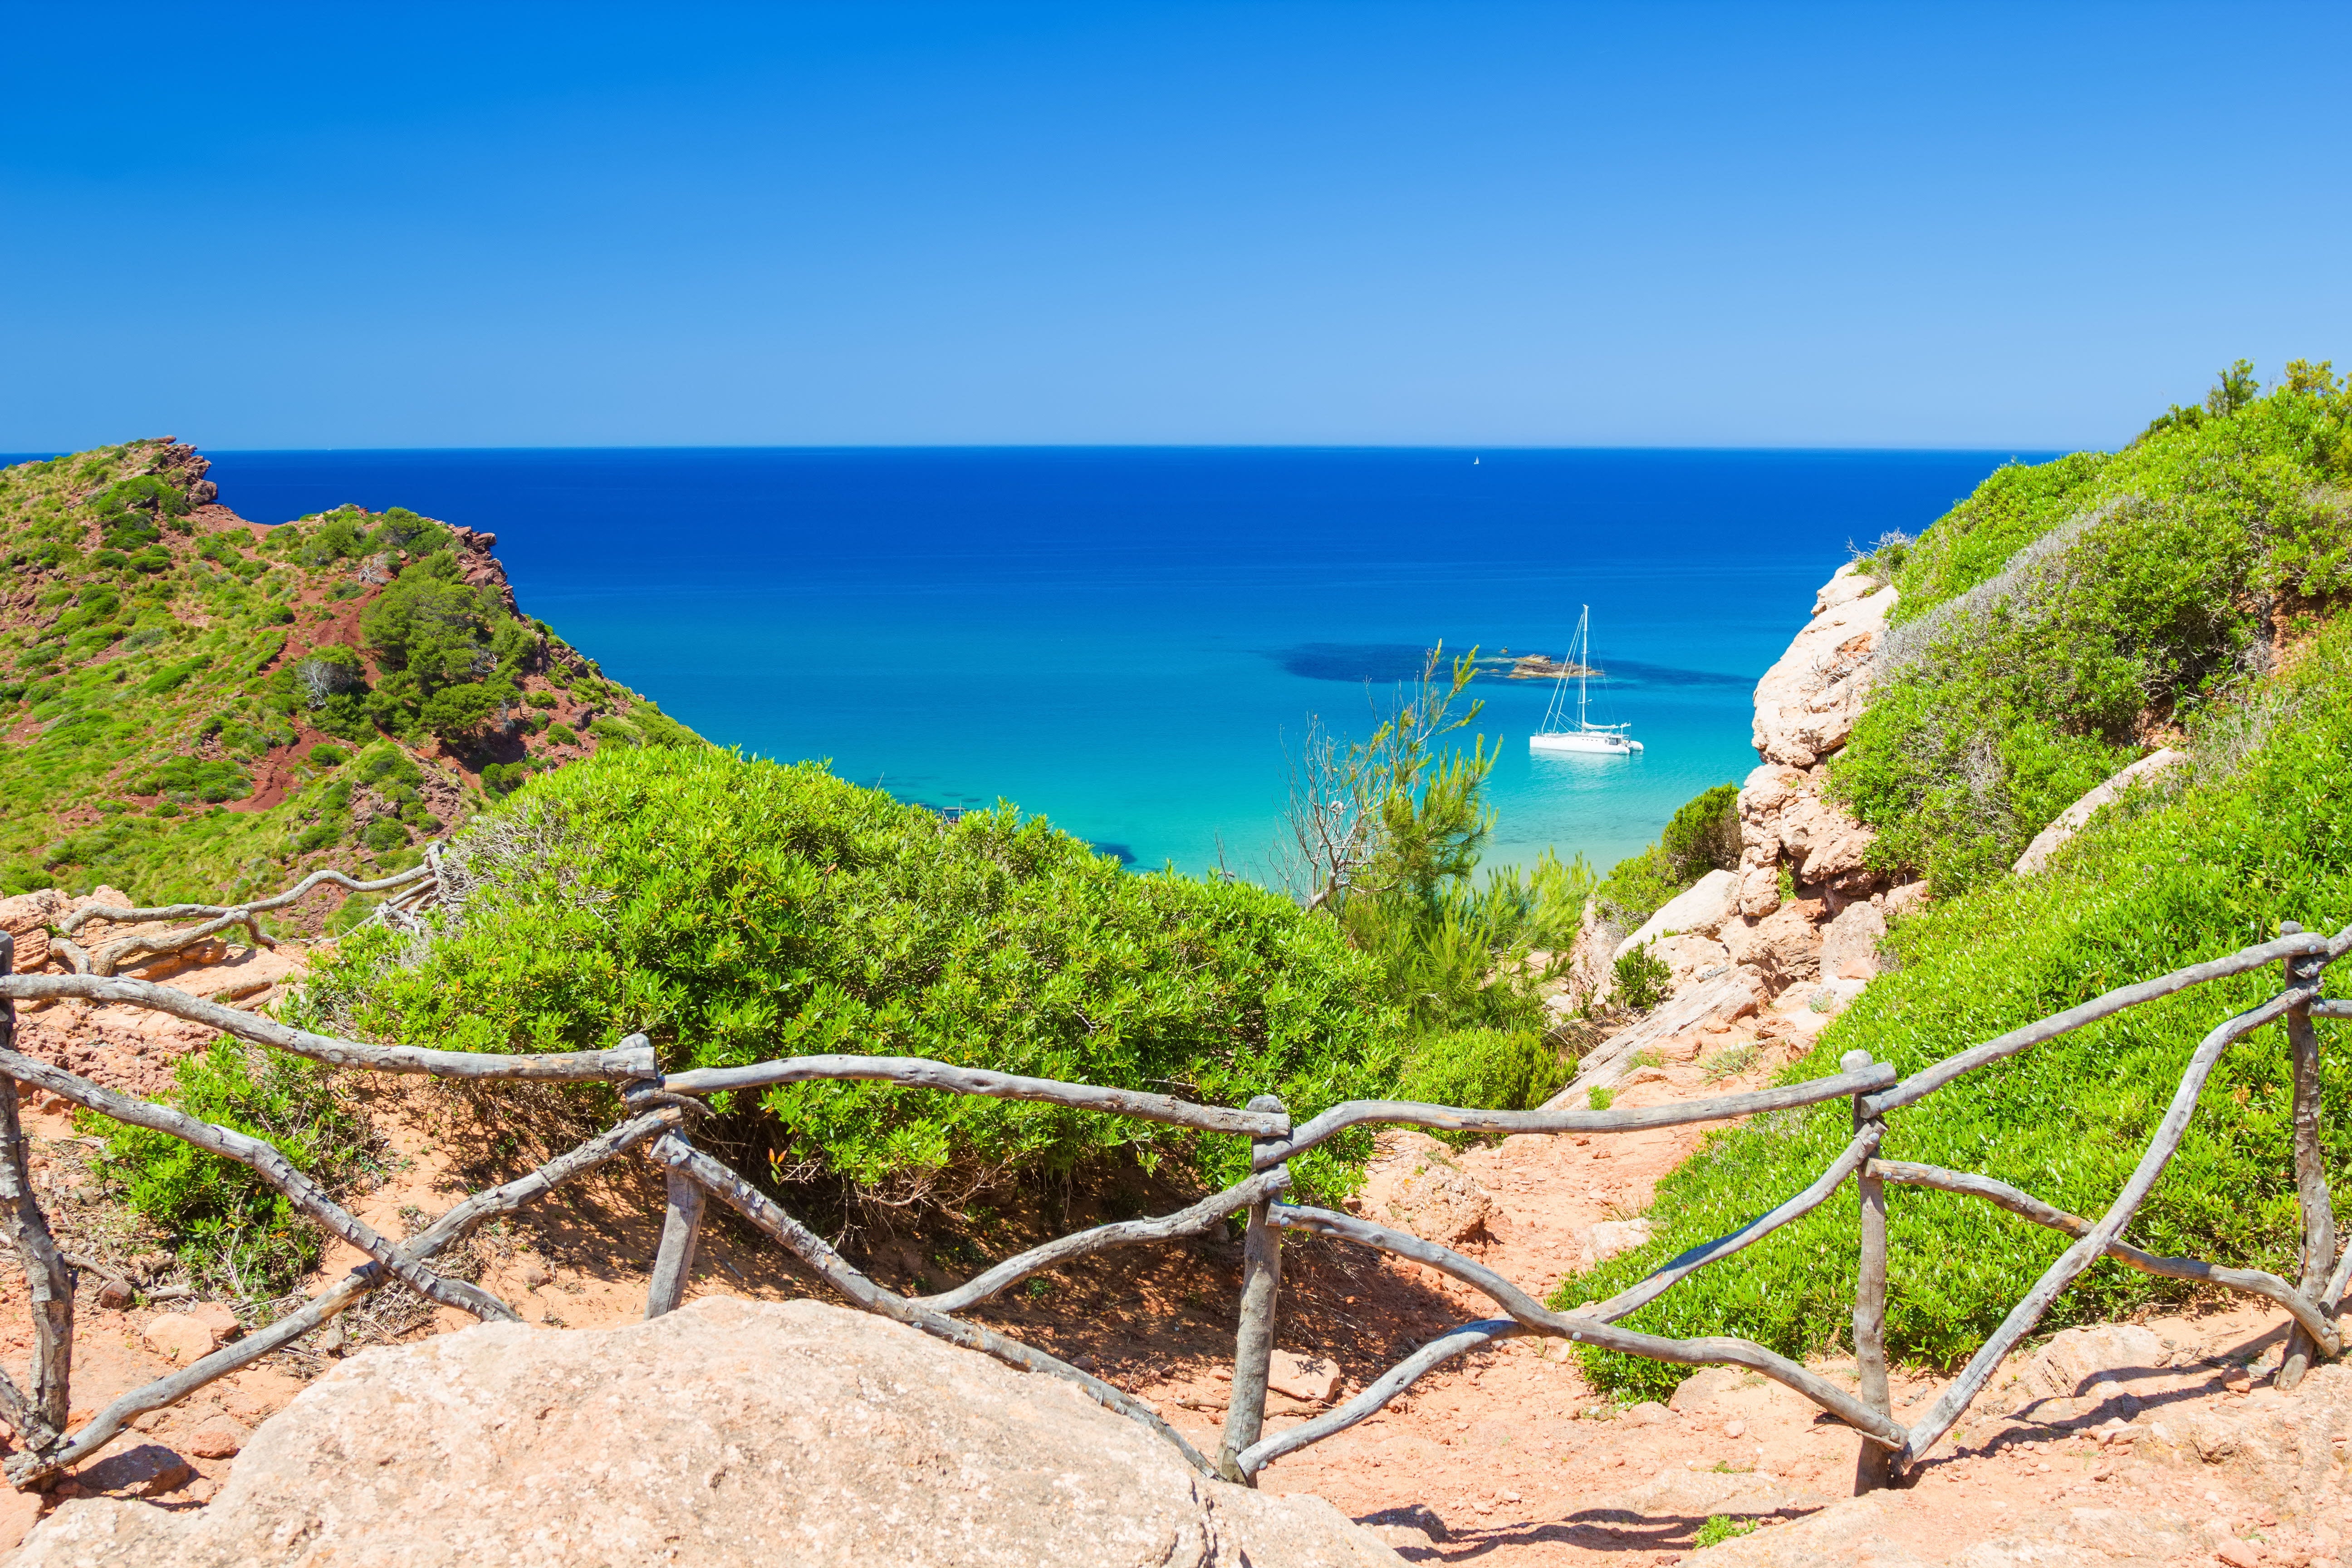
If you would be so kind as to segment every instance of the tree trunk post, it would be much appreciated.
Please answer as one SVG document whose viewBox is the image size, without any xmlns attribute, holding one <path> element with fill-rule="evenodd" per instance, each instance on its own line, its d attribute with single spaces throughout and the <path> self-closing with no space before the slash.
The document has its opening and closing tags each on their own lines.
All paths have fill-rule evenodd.
<svg viewBox="0 0 2352 1568">
<path fill-rule="evenodd" d="M 1255 1487 L 1255 1479 L 1241 1470 L 1237 1457 L 1261 1436 L 1274 1340 L 1281 1264 L 1281 1232 L 1270 1222 L 1268 1200 L 1251 1205 L 1244 1241 L 1244 1275 L 1230 1400 L 1215 1468 L 1226 1480 Z M 1280 1111 L 1286 1109 L 1277 1096 L 1261 1094 L 1247 1102 L 1251 1110 Z M 1279 1139 L 1254 1141 L 1254 1150 L 1280 1142 Z"/>
<path fill-rule="evenodd" d="M 2306 1005 L 2294 1007 L 2284 1019 L 2291 1050 L 2293 1083 L 2293 1145 L 2296 1183 L 2303 1220 L 2302 1267 L 2297 1289 L 2308 1299 L 2320 1300 L 2336 1261 L 2336 1235 L 2326 1171 L 2324 1141 L 2320 1122 L 2322 1095 L 2319 1041 Z M 2287 1392 L 2298 1385 L 2318 1351 L 2310 1332 L 2299 1323 L 2292 1326 L 2274 1386 Z M 2288 988 L 2312 984 L 2322 966 L 2317 957 L 2287 958 L 2284 966 Z M 2303 929 L 2294 921 L 2282 922 L 2281 934 L 2294 935 Z"/>
<path fill-rule="evenodd" d="M 74 1277 L 55 1244 L 32 1191 L 26 1142 L 22 1131 L 17 1083 L 0 1076 L 0 1209 L 5 1209 L 5 1224 L 26 1271 L 36 1340 L 31 1390 L 32 1405 L 53 1430 L 61 1432 L 68 1420 L 74 1319 Z M 13 1000 L 0 998 L 0 1050 L 14 1050 L 16 1020 Z M 0 930 L 0 976 L 14 973 L 14 934 Z M 38 1435 L 19 1434 L 29 1445 Z"/>
<path fill-rule="evenodd" d="M 1858 1378 L 1858 1398 L 1870 1408 L 1892 1418 L 1885 1337 L 1887 1285 L 1887 1247 L 1885 1184 L 1866 1159 L 1855 1173 L 1860 1211 L 1857 1294 L 1853 1318 L 1853 1336 Z M 1853 1484 L 1856 1495 L 1885 1487 L 1891 1479 L 1894 1454 L 1868 1440 L 1862 1441 Z M 1874 1126 L 1883 1131 L 1883 1122 L 1864 1110 L 1864 1095 L 1853 1096 L 1853 1121 L 1857 1134 Z M 1847 1073 L 1867 1069 L 1873 1060 L 1867 1051 L 1846 1052 L 1840 1065 Z"/>
<path fill-rule="evenodd" d="M 677 1169 L 666 1170 L 667 1206 L 662 1234 L 649 1287 L 646 1316 L 649 1320 L 674 1310 L 682 1303 L 695 1258 L 706 1198 L 703 1190 Z"/>
</svg>

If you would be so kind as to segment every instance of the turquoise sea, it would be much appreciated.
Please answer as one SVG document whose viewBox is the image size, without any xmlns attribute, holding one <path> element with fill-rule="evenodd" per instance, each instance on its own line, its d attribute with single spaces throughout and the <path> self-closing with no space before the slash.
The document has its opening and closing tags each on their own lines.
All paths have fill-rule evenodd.
<svg viewBox="0 0 2352 1568">
<path fill-rule="evenodd" d="M 1647 749 L 1635 760 L 1530 758 L 1526 743 L 1550 694 L 1549 683 L 1480 679 L 1484 732 L 1499 750 L 1490 859 L 1525 863 L 1547 847 L 1607 865 L 1641 847 L 1684 799 L 1748 771 L 1750 689 L 1809 613 L 1811 594 L 1857 543 L 1927 525 L 2010 454 L 1966 452 L 1076 448 L 1072 449 L 620 449 L 236 452 L 213 454 L 224 501 L 252 520 L 275 522 L 346 501 L 394 506 L 496 532 L 522 605 L 703 735 L 762 756 L 828 759 L 839 773 L 944 809 L 1011 800 L 1135 864 L 1266 874 L 1281 833 L 1286 753 L 1313 713 L 1340 731 L 1363 734 L 1426 647 L 1564 654 L 1581 605 L 1592 606 L 1595 718 L 1630 721 Z"/>
</svg>

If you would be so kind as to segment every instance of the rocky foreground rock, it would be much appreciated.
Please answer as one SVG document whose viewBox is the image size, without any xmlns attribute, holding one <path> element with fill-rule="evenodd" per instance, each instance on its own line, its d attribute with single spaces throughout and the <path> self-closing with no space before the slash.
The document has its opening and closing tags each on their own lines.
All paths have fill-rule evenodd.
<svg viewBox="0 0 2352 1568">
<path fill-rule="evenodd" d="M 26 1541 L 17 1568 L 243 1568 L 248 1564 L 392 1568 L 681 1564 L 1177 1565 L 1230 1568 L 1370 1568 L 1402 1560 L 1318 1497 L 1269 1495 L 1201 1478 L 1161 1439 L 1049 1378 L 1027 1374 L 872 1316 L 808 1301 L 772 1303 L 709 1297 L 659 1320 L 604 1331 L 557 1331 L 499 1323 L 362 1354 L 321 1379 L 254 1434 L 220 1496 L 196 1512 L 104 1499 L 67 1502 Z"/>
</svg>

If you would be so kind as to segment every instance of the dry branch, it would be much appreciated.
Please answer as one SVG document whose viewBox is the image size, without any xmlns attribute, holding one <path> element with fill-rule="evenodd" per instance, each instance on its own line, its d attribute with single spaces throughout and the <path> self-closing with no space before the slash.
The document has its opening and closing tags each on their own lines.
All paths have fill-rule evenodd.
<svg viewBox="0 0 2352 1568">
<path fill-rule="evenodd" d="M 94 919 L 110 923 L 142 922 L 210 916 L 247 916 L 271 910 L 295 902 L 319 886 L 331 883 L 354 892 L 372 893 L 398 888 L 430 877 L 430 868 L 421 864 L 381 879 L 362 882 L 335 869 L 314 870 L 291 888 L 270 897 L 229 906 L 187 903 L 148 908 L 85 907 L 59 923 L 59 930 L 69 935 Z"/>
<path fill-rule="evenodd" d="M 2290 1008 L 2285 1023 L 2292 1059 L 2294 1163 L 2304 1232 L 2298 1289 L 2307 1299 L 2323 1294 L 2336 1253 L 2336 1233 L 2326 1167 L 2325 1140 L 2321 1125 L 2322 1096 L 2320 1045 L 2307 1005 Z M 2299 1321 L 2286 1342 L 2274 1386 L 2289 1392 L 2300 1384 L 2320 1343 L 2309 1327 Z M 2289 986 L 2306 985 L 2315 994 L 2320 986 L 2324 960 L 2289 959 L 2284 977 Z"/>
<path fill-rule="evenodd" d="M 1488 1343 L 1531 1331 L 1517 1321 L 1507 1319 L 1481 1321 L 1462 1326 L 1434 1339 L 1382 1374 L 1355 1397 L 1324 1415 L 1284 1429 L 1244 1448 L 1234 1457 L 1242 1473 L 1253 1477 L 1273 1460 L 1352 1426 L 1378 1412 L 1430 1371 L 1458 1355 Z"/>
<path fill-rule="evenodd" d="M 777 1084 L 832 1080 L 885 1080 L 913 1087 L 996 1098 L 1043 1101 L 1213 1131 L 1259 1137 L 1286 1133 L 1290 1124 L 1287 1115 L 1198 1105 L 1164 1095 L 1068 1083 L 956 1066 L 919 1058 L 829 1055 L 788 1058 L 735 1068 L 697 1069 L 664 1077 L 659 1087 L 666 1091 L 698 1095 Z"/>
<path fill-rule="evenodd" d="M 1351 1126 L 1368 1122 L 1400 1123 L 1452 1131 L 1509 1133 L 1622 1132 L 1720 1120 L 1813 1104 L 1894 1084 L 1897 1075 L 1893 1068 L 1880 1065 L 1864 1071 L 1711 1099 L 1622 1110 L 1470 1110 L 1393 1100 L 1353 1100 L 1333 1106 L 1301 1125 L 1290 1136 L 1254 1155 L 1254 1163 L 1264 1164 L 1295 1156 Z"/>
<path fill-rule="evenodd" d="M 1502 1276 L 1438 1244 L 1331 1211 L 1277 1205 L 1273 1213 L 1276 1223 L 1390 1251 L 1439 1270 L 1486 1294 L 1528 1330 L 1677 1364 L 1727 1363 L 1749 1367 L 1811 1399 L 1874 1440 L 1894 1449 L 1903 1446 L 1904 1428 L 1806 1368 L 1748 1341 L 1719 1336 L 1680 1341 L 1620 1329 L 1581 1310 L 1565 1314 L 1553 1312 Z"/>
<path fill-rule="evenodd" d="M 1883 1127 L 1864 1129 L 1811 1184 L 1771 1210 L 1727 1235 L 1689 1248 L 1631 1287 L 1606 1300 L 1585 1304 L 1577 1312 L 1612 1322 L 1640 1309 L 1696 1270 L 1753 1245 L 1784 1225 L 1821 1205 L 1835 1194 L 1838 1185 L 1863 1165 L 1883 1137 Z"/>
<path fill-rule="evenodd" d="M 1914 1425 L 1901 1460 L 1906 1468 L 1915 1467 L 1969 1404 L 2013 1348 L 2033 1328 L 2054 1298 L 2114 1243 L 2166 1167 L 2186 1132 L 2204 1085 L 2227 1047 L 2242 1036 L 2310 1000 L 2310 989 L 2288 991 L 2214 1027 L 2199 1046 L 2156 1133 L 2121 1193 L 2102 1218 L 2059 1257 L 1974 1355 L 1964 1371 Z M 2317 939 L 2295 937 L 2285 942 L 2313 942 Z"/>
<path fill-rule="evenodd" d="M 2325 952 L 2328 944 L 2317 935 L 2301 934 L 2287 936 L 2151 980 L 2114 989 L 2085 1003 L 2011 1031 L 1937 1063 L 1902 1081 L 1888 1092 L 1873 1097 L 1865 1109 L 1877 1116 L 1910 1105 L 1977 1068 L 2010 1057 L 2136 1005 L 2167 996 L 2201 984 L 2256 970 L 2292 956 Z"/>
<path fill-rule="evenodd" d="M 837 1252 L 728 1166 L 674 1137 L 664 1137 L 646 1149 L 648 1157 L 668 1169 L 680 1170 L 792 1252 L 835 1290 L 856 1306 L 1026 1371 L 1040 1372 L 1077 1386 L 1098 1404 L 1149 1428 L 1171 1443 L 1203 1477 L 1214 1474 L 1206 1459 L 1179 1433 L 1155 1413 L 1124 1393 L 1051 1356 L 987 1329 L 926 1310 L 877 1284 L 841 1258 Z"/>
<path fill-rule="evenodd" d="M 37 1086 L 117 1121 L 161 1131 L 246 1165 L 320 1224 L 390 1269 L 404 1283 L 439 1304 L 458 1308 L 478 1318 L 516 1321 L 514 1310 L 478 1287 L 443 1277 L 405 1259 L 394 1244 L 342 1209 L 271 1144 L 222 1126 L 205 1122 L 173 1109 L 132 1099 L 12 1050 L 0 1050 L 0 1076 Z"/>
<path fill-rule="evenodd" d="M 619 1080 L 654 1076 L 657 1069 L 650 1045 L 587 1052 L 508 1056 L 366 1044 L 306 1031 L 250 1013 L 207 1002 L 171 987 L 136 979 L 77 974 L 0 976 L 0 997 L 20 1000 L 72 998 L 146 1007 L 328 1064 L 395 1073 L 471 1079 L 574 1081 Z"/>
<path fill-rule="evenodd" d="M 2154 1255 L 2116 1239 L 2106 1249 L 2106 1256 L 2149 1275 L 2224 1287 L 2263 1297 L 2286 1309 L 2299 1325 L 2315 1333 L 2326 1354 L 2338 1354 L 2339 1336 L 2323 1309 L 2281 1278 L 2266 1271 L 2218 1266 L 2191 1258 Z M 1908 1162 L 1874 1159 L 1869 1169 L 1881 1180 L 1984 1199 L 2025 1219 L 2079 1238 L 2094 1229 L 2092 1222 L 2054 1207 L 1996 1178 Z"/>
<path fill-rule="evenodd" d="M 5 1462 L 6 1478 L 20 1489 L 74 1466 L 105 1447 L 134 1416 L 177 1403 L 200 1388 L 293 1342 L 392 1279 L 392 1272 L 373 1261 L 352 1270 L 301 1309 L 168 1375 L 126 1394 L 107 1405 L 64 1446 L 50 1452 L 18 1454 Z M 401 1247 L 402 1256 L 419 1264 L 495 1215 L 507 1212 L 677 1124 L 677 1113 L 665 1111 L 635 1118 L 552 1159 L 519 1179 L 470 1196 Z"/>
<path fill-rule="evenodd" d="M 1023 1279 L 1081 1257 L 1113 1247 L 1199 1234 L 1220 1224 L 1227 1215 L 1263 1202 L 1289 1189 L 1290 1178 L 1286 1170 L 1256 1173 L 1241 1184 L 1211 1195 L 1179 1212 L 1157 1218 L 1105 1224 L 1047 1242 L 998 1264 L 961 1286 L 944 1292 L 909 1299 L 914 1306 L 940 1312 L 958 1312 L 996 1295 Z"/>
</svg>

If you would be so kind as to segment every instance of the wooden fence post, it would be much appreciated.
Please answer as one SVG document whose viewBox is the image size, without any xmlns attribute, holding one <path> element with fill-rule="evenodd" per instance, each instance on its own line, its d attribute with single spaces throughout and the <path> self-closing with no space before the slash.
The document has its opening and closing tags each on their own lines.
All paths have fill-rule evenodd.
<svg viewBox="0 0 2352 1568">
<path fill-rule="evenodd" d="M 2297 1288 L 2313 1301 L 2321 1300 L 2336 1261 L 2336 1236 L 2326 1169 L 2320 1115 L 2322 1093 L 2318 1038 L 2306 1005 L 2293 1007 L 2284 1019 L 2293 1059 L 2293 1146 L 2297 1189 L 2303 1221 L 2302 1268 Z M 2298 1323 L 2292 1325 L 2274 1386 L 2283 1392 L 2294 1389 L 2305 1373 L 2318 1349 L 2308 1331 Z M 2284 966 L 2288 988 L 2310 984 L 2323 966 L 2316 955 L 2287 958 Z M 2283 936 L 2300 933 L 2301 926 L 2287 921 L 2280 926 Z"/>
<path fill-rule="evenodd" d="M 648 1291 L 646 1317 L 649 1320 L 676 1310 L 682 1302 L 695 1258 L 706 1198 L 702 1189 L 675 1167 L 666 1169 L 667 1204 L 664 1224 Z"/>
<path fill-rule="evenodd" d="M 30 1394 L 35 1411 L 52 1429 L 61 1432 L 68 1421 L 74 1326 L 74 1277 L 55 1244 L 32 1190 L 26 1142 L 22 1131 L 17 1083 L 0 1076 L 0 1216 L 25 1268 L 36 1341 Z M 16 1020 L 13 999 L 0 998 L 0 1049 L 14 1050 Z M 0 976 L 14 973 L 14 935 L 0 930 Z M 20 1434 L 27 1441 L 37 1435 Z"/>
<path fill-rule="evenodd" d="M 1230 1400 L 1215 1468 L 1226 1480 L 1255 1487 L 1255 1479 L 1240 1469 L 1237 1456 L 1259 1439 L 1263 1426 L 1280 1279 L 1281 1230 L 1270 1223 L 1268 1200 L 1251 1205 L 1244 1244 L 1244 1276 Z M 1262 1094 L 1247 1102 L 1251 1110 L 1279 1111 L 1286 1109 L 1278 1097 Z M 1254 1151 L 1281 1142 L 1278 1139 L 1254 1141 Z"/>
<path fill-rule="evenodd" d="M 1857 1397 L 1871 1409 L 1891 1417 L 1885 1333 L 1887 1285 L 1886 1210 L 1884 1181 L 1874 1174 L 1867 1159 L 1855 1171 L 1860 1209 L 1857 1295 L 1853 1318 L 1853 1336 L 1858 1377 Z M 1895 1455 L 1874 1442 L 1862 1441 L 1853 1487 L 1857 1495 L 1888 1485 Z M 1853 1124 L 1857 1134 L 1873 1126 L 1883 1130 L 1883 1121 L 1866 1112 L 1863 1093 L 1853 1099 Z M 1840 1062 L 1843 1072 L 1862 1071 L 1873 1065 L 1868 1050 L 1846 1052 Z"/>
</svg>

